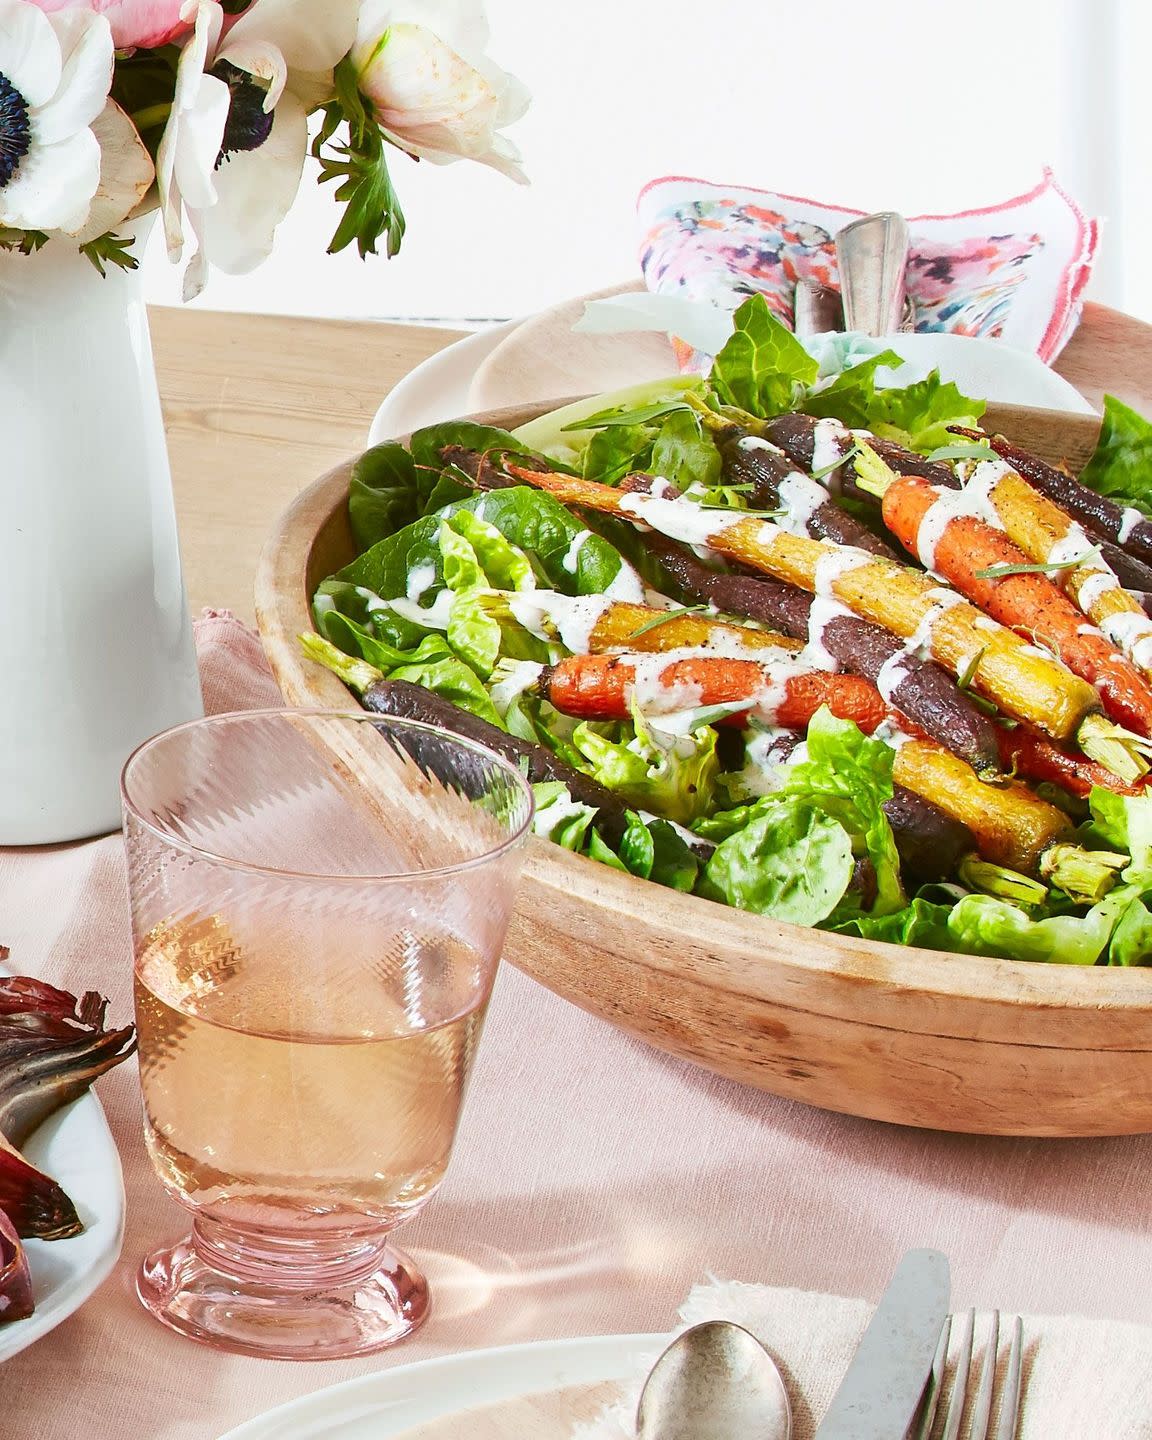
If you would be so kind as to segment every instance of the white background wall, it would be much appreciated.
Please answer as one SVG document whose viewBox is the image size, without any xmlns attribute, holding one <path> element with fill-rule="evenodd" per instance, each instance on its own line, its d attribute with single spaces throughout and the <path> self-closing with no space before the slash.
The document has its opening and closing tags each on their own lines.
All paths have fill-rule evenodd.
<svg viewBox="0 0 1152 1440">
<path fill-rule="evenodd" d="M 488 0 L 494 58 L 528 82 L 536 100 L 513 133 L 534 183 L 523 189 L 480 167 L 416 165 L 397 152 L 393 174 L 410 222 L 402 253 L 392 261 L 323 254 L 338 212 L 309 176 L 269 263 L 248 278 L 214 277 L 199 305 L 215 308 L 340 316 L 476 321 L 519 314 L 637 274 L 634 199 L 645 181 L 668 172 L 763 186 L 857 207 L 935 213 L 995 202 L 1031 187 L 1046 161 L 1089 211 L 1106 217 L 1105 244 L 1092 294 L 1152 319 L 1152 276 L 1142 273 L 1152 210 L 1152 97 L 1147 68 L 1152 42 L 1152 3 L 1143 0 L 606 0 Z M 163 262 L 157 233 L 147 267 L 151 299 L 178 303 L 179 277 Z"/>
</svg>

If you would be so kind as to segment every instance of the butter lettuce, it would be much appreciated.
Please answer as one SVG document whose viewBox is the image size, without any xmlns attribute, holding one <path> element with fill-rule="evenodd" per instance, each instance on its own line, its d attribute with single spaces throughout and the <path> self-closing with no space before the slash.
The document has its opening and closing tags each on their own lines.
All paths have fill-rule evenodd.
<svg viewBox="0 0 1152 1440">
<path fill-rule="evenodd" d="M 715 358 L 709 377 L 711 389 L 721 404 L 735 407 L 759 417 L 768 417 L 792 409 L 817 379 L 819 365 L 787 327 L 773 316 L 763 295 L 755 294 L 741 304 L 733 316 L 734 330 Z"/>
<path fill-rule="evenodd" d="M 1095 451 L 1080 476 L 1082 483 L 1122 504 L 1142 509 L 1147 515 L 1152 509 L 1152 423 L 1114 397 L 1105 395 L 1103 403 L 1104 413 L 1100 435 Z"/>
<path fill-rule="evenodd" d="M 736 907 L 799 925 L 815 926 L 830 916 L 849 889 L 855 865 L 852 838 L 842 825 L 814 802 L 795 797 L 771 797 L 757 804 L 755 818 L 721 843 L 707 863 L 696 893 Z"/>
<path fill-rule="evenodd" d="M 903 909 L 905 899 L 900 880 L 899 859 L 891 829 L 882 807 L 893 794 L 892 773 L 895 752 L 884 743 L 866 736 L 850 721 L 836 719 L 826 707 L 821 707 L 808 726 L 805 758 L 782 768 L 781 794 L 801 796 L 815 802 L 837 819 L 852 839 L 855 854 L 868 856 L 875 871 L 877 894 L 870 910 L 878 916 Z"/>
<path fill-rule="evenodd" d="M 426 516 L 385 537 L 320 587 L 322 593 L 333 593 L 333 585 L 360 586 L 384 599 L 407 595 L 409 578 L 414 572 L 428 570 L 430 589 L 442 588 L 445 582 L 443 560 L 438 541 L 441 522 L 465 510 L 483 519 L 532 558 L 549 587 L 566 594 L 604 593 L 626 566 L 618 550 L 596 534 L 581 540 L 588 532 L 570 512 L 550 496 L 525 486 L 493 491 L 451 504 L 435 515 Z"/>
<path fill-rule="evenodd" d="M 720 772 L 716 732 L 705 724 L 689 735 L 662 732 L 634 706 L 630 737 L 615 740 L 603 734 L 599 728 L 587 723 L 577 726 L 571 742 L 580 753 L 593 776 L 632 805 L 687 825 L 708 811 L 715 803 L 715 784 Z"/>
<path fill-rule="evenodd" d="M 615 852 L 591 826 L 596 814 L 595 807 L 574 800 L 564 782 L 555 781 L 533 784 L 536 807 L 533 822 L 533 832 L 575 853 L 587 855 L 612 867 L 681 891 L 691 891 L 700 866 L 690 847 L 672 825 L 661 819 L 646 820 L 635 812 L 628 812 L 628 824 Z"/>
</svg>

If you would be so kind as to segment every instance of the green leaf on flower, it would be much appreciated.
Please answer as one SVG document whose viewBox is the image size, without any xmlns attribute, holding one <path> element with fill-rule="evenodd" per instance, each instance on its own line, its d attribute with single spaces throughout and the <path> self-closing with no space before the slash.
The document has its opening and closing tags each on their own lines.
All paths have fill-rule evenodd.
<svg viewBox="0 0 1152 1440">
<path fill-rule="evenodd" d="M 385 140 L 370 107 L 358 89 L 356 70 L 347 56 L 335 69 L 335 99 L 322 107 L 324 117 L 312 147 L 312 155 L 321 162 L 320 183 L 339 182 L 334 198 L 346 207 L 327 252 L 338 253 L 355 241 L 361 258 L 377 253 L 377 242 L 386 236 L 386 252 L 389 259 L 399 252 L 406 222 L 388 170 Z M 341 124 L 347 124 L 347 143 L 333 143 Z"/>
<path fill-rule="evenodd" d="M 79 246 L 80 251 L 93 265 L 102 277 L 106 276 L 108 264 L 126 271 L 133 271 L 139 268 L 139 259 L 129 252 L 135 237 L 122 238 L 114 233 L 109 232 Z"/>
</svg>

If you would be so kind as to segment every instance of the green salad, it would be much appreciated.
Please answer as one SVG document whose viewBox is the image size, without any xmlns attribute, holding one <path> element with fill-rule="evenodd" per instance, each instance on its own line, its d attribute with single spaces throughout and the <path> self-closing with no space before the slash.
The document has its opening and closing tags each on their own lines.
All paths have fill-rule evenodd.
<svg viewBox="0 0 1152 1440">
<path fill-rule="evenodd" d="M 347 504 L 358 556 L 318 588 L 306 652 L 341 676 L 372 710 L 427 718 L 495 745 L 524 768 L 536 793 L 535 832 L 568 850 L 654 883 L 783 921 L 897 943 L 1029 961 L 1125 965 L 1152 963 L 1152 792 L 1144 794 L 1152 745 L 1152 652 L 1142 576 L 1152 577 L 1152 522 L 1144 532 L 1152 426 L 1110 399 L 1098 450 L 1079 480 L 980 427 L 985 406 L 938 377 L 893 387 L 894 352 L 876 353 L 829 378 L 757 295 L 737 311 L 735 331 L 706 378 L 680 376 L 570 405 L 511 432 L 459 420 L 369 450 L 354 467 Z"/>
</svg>

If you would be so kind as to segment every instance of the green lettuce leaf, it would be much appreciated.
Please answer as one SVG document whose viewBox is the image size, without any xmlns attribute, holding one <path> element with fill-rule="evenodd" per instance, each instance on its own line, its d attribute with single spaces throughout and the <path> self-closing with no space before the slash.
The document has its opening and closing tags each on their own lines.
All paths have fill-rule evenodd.
<svg viewBox="0 0 1152 1440">
<path fill-rule="evenodd" d="M 572 466 L 579 474 L 585 449 L 599 429 L 614 423 L 641 424 L 665 412 L 669 406 L 682 404 L 687 391 L 703 392 L 706 383 L 698 376 L 670 376 L 574 402 L 518 427 L 514 433 L 519 442 L 561 464 Z"/>
<path fill-rule="evenodd" d="M 1132 902 L 1124 887 L 1108 895 L 1082 917 L 1066 913 L 1032 919 L 1025 911 L 1007 901 L 988 895 L 968 894 L 953 908 L 947 923 L 950 950 L 1011 959 L 1064 964 L 1093 965 L 1102 957 L 1118 920 Z"/>
<path fill-rule="evenodd" d="M 1091 819 L 1082 836 L 1089 844 L 1096 843 L 1115 852 L 1128 852 L 1132 863 L 1123 873 L 1126 880 L 1133 881 L 1146 874 L 1152 884 L 1152 796 L 1121 796 L 1101 787 L 1094 787 L 1090 794 L 1089 803 Z"/>
<path fill-rule="evenodd" d="M 317 618 L 318 628 L 324 637 L 346 653 L 363 659 L 386 675 L 400 665 L 423 663 L 451 656 L 453 652 L 443 635 L 426 631 L 414 646 L 399 647 L 379 638 L 362 624 L 336 610 L 322 612 Z"/>
<path fill-rule="evenodd" d="M 504 725 L 481 681 L 473 670 L 456 656 L 401 666 L 388 675 L 388 679 L 408 681 L 420 685 L 465 710 L 503 729 Z"/>
<path fill-rule="evenodd" d="M 808 394 L 799 408 L 808 414 L 819 417 L 834 417 L 850 428 L 868 428 L 877 393 L 876 370 L 896 368 L 904 362 L 895 351 L 885 350 L 845 369 L 829 384 Z"/>
<path fill-rule="evenodd" d="M 600 430 L 592 437 L 583 453 L 581 471 L 583 478 L 603 484 L 614 485 L 632 471 L 648 471 L 655 429 L 647 425 L 614 426 Z"/>
<path fill-rule="evenodd" d="M 650 470 L 683 490 L 694 484 L 710 489 L 720 483 L 722 464 L 720 453 L 709 435 L 705 434 L 699 416 L 689 409 L 681 409 L 668 414 L 662 421 L 651 450 Z"/>
<path fill-rule="evenodd" d="M 985 409 L 985 402 L 964 396 L 953 382 L 942 382 L 938 371 L 932 371 L 925 379 L 904 387 L 876 390 L 867 410 L 865 426 L 877 434 L 925 454 L 955 440 L 946 427 L 951 424 L 976 428 Z"/>
<path fill-rule="evenodd" d="M 1152 424 L 1113 396 L 1105 396 L 1102 428 L 1095 451 L 1080 476 L 1085 485 L 1124 504 L 1142 509 L 1146 514 L 1152 511 Z"/>
<path fill-rule="evenodd" d="M 390 442 L 370 448 L 354 465 L 349 486 L 349 518 L 357 549 L 362 551 L 416 519 L 422 510 L 421 487 L 413 458 L 401 444 Z"/>
<path fill-rule="evenodd" d="M 794 796 L 768 799 L 752 822 L 720 843 L 706 865 L 696 892 L 708 898 L 798 925 L 815 926 L 832 914 L 848 889 L 854 871 L 853 841 L 843 826 L 813 802 Z"/>
<path fill-rule="evenodd" d="M 466 710 L 504 729 L 504 724 L 477 674 L 452 652 L 445 637 L 437 633 L 427 633 L 417 646 L 408 651 L 401 651 L 375 638 L 355 621 L 336 610 L 322 613 L 318 621 L 323 636 L 348 654 L 358 656 L 377 668 L 389 679 L 406 680 L 419 684 Z"/>
<path fill-rule="evenodd" d="M 734 332 L 715 357 L 709 379 L 713 392 L 723 404 L 737 407 L 758 417 L 765 418 L 790 410 L 817 378 L 819 366 L 790 331 L 773 316 L 763 295 L 757 293 L 741 304 L 734 314 Z"/>
<path fill-rule="evenodd" d="M 606 591 L 625 566 L 622 556 L 606 541 L 595 534 L 579 545 L 573 570 L 565 564 L 575 542 L 585 531 L 576 518 L 552 497 L 526 486 L 499 490 L 451 504 L 438 514 L 426 516 L 376 543 L 320 588 L 329 592 L 333 582 L 359 586 L 385 599 L 406 595 L 411 573 L 427 569 L 429 581 L 423 594 L 444 587 L 443 559 L 438 543 L 441 521 L 465 509 L 490 523 L 514 545 L 533 556 L 550 587 L 566 594 L 591 594 Z"/>
<path fill-rule="evenodd" d="M 663 820 L 646 821 L 635 812 L 628 812 L 628 823 L 616 853 L 591 826 L 597 812 L 595 807 L 574 800 L 562 781 L 536 783 L 532 787 L 536 802 L 532 832 L 578 854 L 584 854 L 612 867 L 681 891 L 690 892 L 697 877 L 698 863 L 690 848 L 673 827 Z"/>
<path fill-rule="evenodd" d="M 324 582 L 314 598 L 314 615 L 317 628 L 324 634 L 325 615 L 335 610 L 354 621 L 370 635 L 396 650 L 409 651 L 430 633 L 429 628 L 404 617 L 380 602 L 380 598 L 365 588 L 334 580 Z"/>
<path fill-rule="evenodd" d="M 490 588 L 497 590 L 518 592 L 533 588 L 535 583 L 534 571 L 530 560 L 523 550 L 509 542 L 498 528 L 469 510 L 462 509 L 455 512 L 448 521 L 452 529 L 467 540 Z"/>
<path fill-rule="evenodd" d="M 532 824 L 533 833 L 575 853 L 585 853 L 589 828 L 597 812 L 595 807 L 573 799 L 567 786 L 561 781 L 536 782 L 531 786 L 535 800 L 535 807 Z"/>
<path fill-rule="evenodd" d="M 798 796 L 811 800 L 837 819 L 853 841 L 854 854 L 869 856 L 876 874 L 877 894 L 871 913 L 879 915 L 900 911 L 906 904 L 900 880 L 899 859 L 889 823 L 882 807 L 891 798 L 894 751 L 884 743 L 866 736 L 850 721 L 836 719 L 826 707 L 821 707 L 808 726 L 805 759 L 783 767 L 780 794 Z"/>
<path fill-rule="evenodd" d="M 1108 950 L 1108 964 L 1118 966 L 1138 966 L 1152 964 L 1152 916 L 1142 895 L 1134 893 L 1130 902 L 1121 915 L 1112 935 Z"/>
<path fill-rule="evenodd" d="M 595 778 L 632 805 L 668 819 L 688 824 L 711 808 L 720 765 L 716 751 L 717 733 L 706 724 L 690 735 L 671 735 L 659 730 L 633 706 L 632 736 L 621 740 L 614 740 L 589 723 L 578 725 L 571 740 Z"/>
<path fill-rule="evenodd" d="M 903 909 L 883 915 L 867 914 L 855 915 L 833 928 L 868 939 L 898 944 L 945 950 L 952 949 L 947 924 L 953 905 L 932 902 L 922 898 L 915 898 Z"/>
</svg>

